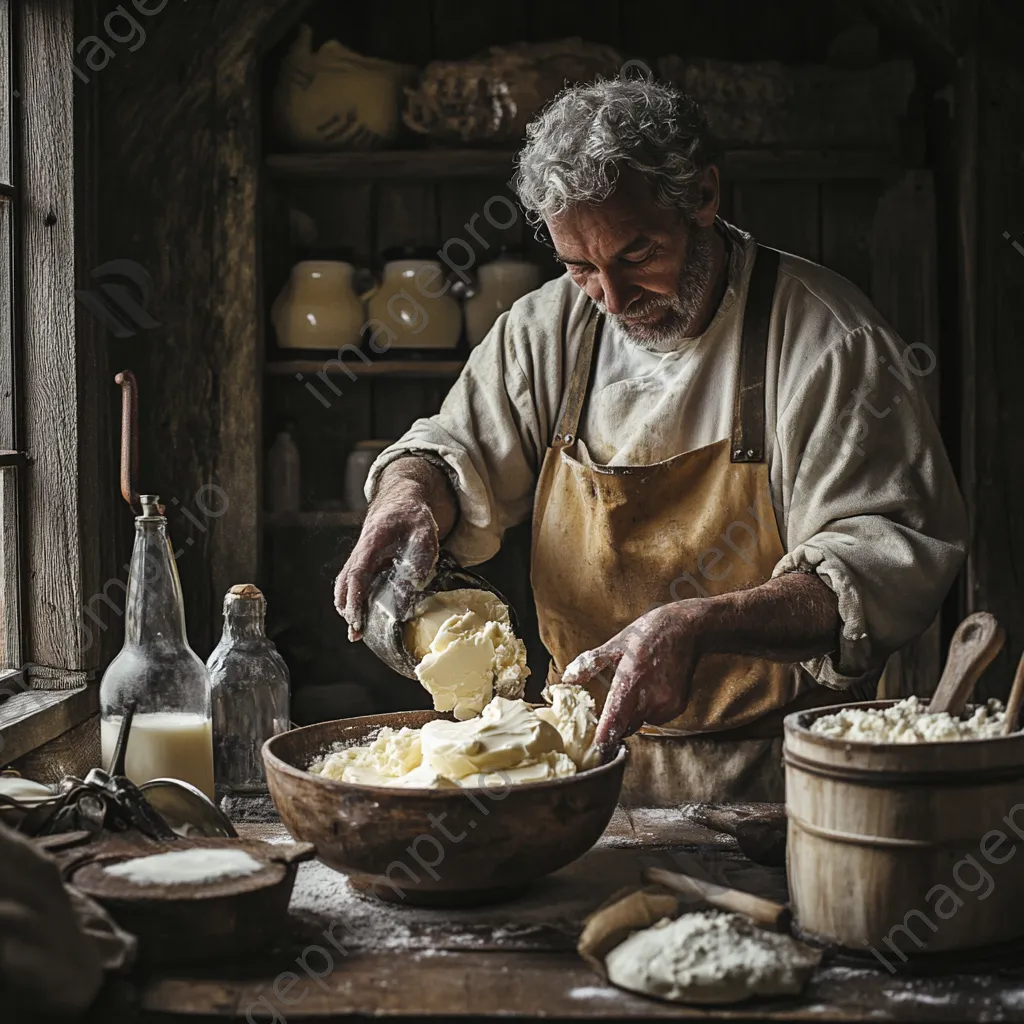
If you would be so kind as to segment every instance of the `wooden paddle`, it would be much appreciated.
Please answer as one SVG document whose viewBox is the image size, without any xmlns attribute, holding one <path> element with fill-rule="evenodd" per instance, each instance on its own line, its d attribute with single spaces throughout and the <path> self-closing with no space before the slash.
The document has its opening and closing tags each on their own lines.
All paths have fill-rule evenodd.
<svg viewBox="0 0 1024 1024">
<path fill-rule="evenodd" d="M 1005 632 L 993 615 L 986 612 L 977 612 L 965 618 L 958 627 L 952 639 L 944 670 L 936 690 L 928 706 L 928 713 L 946 712 L 956 717 L 961 713 L 982 673 L 1000 651 L 1005 641 Z"/>
<path fill-rule="evenodd" d="M 642 877 L 645 883 L 657 885 L 677 893 L 698 897 L 711 905 L 723 910 L 743 914 L 762 927 L 775 931 L 789 934 L 793 917 L 789 907 L 742 891 L 729 888 L 707 881 L 700 880 L 688 875 L 654 867 L 643 870 Z"/>
<path fill-rule="evenodd" d="M 1019 727 L 1019 720 L 1021 705 L 1024 698 L 1024 654 L 1022 656 L 1016 671 L 1006 708 L 1003 731 L 1004 735 L 1016 732 Z"/>
</svg>

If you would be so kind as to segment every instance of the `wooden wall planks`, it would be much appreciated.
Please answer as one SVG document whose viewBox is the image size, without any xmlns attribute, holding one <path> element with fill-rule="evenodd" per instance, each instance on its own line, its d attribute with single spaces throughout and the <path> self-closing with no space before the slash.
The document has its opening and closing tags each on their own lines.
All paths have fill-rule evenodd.
<svg viewBox="0 0 1024 1024">
<path fill-rule="evenodd" d="M 923 388 L 933 415 L 937 416 L 940 372 L 939 361 L 938 285 L 935 192 L 930 171 L 911 171 L 885 191 L 875 208 L 867 255 L 870 284 L 869 293 L 878 310 L 908 345 L 918 343 L 927 345 L 933 356 L 924 355 L 917 363 L 922 369 L 933 368 L 924 376 L 915 379 L 916 386 Z M 927 631 L 891 658 L 878 694 L 882 698 L 932 693 L 940 675 L 942 662 L 940 612 Z"/>
<path fill-rule="evenodd" d="M 493 44 L 524 39 L 529 37 L 529 18 L 527 4 L 512 2 L 496 4 L 482 4 L 474 0 L 433 0 L 433 34 L 432 59 L 455 60 L 473 56 Z"/>
<path fill-rule="evenodd" d="M 752 234 L 760 242 L 814 261 L 820 261 L 820 225 L 819 184 L 814 181 L 741 181 L 734 183 L 732 197 L 732 217 L 737 225 Z"/>
<path fill-rule="evenodd" d="M 993 612 L 1008 630 L 1007 646 L 982 680 L 982 693 L 1005 695 L 1017 661 L 1024 648 L 1024 532 L 1024 476 L 1021 472 L 1020 440 L 1024 435 L 1024 408 L 1019 399 L 1019 383 L 1024 375 L 1024 257 L 1012 243 L 1024 241 L 1024 195 L 1020 187 L 1020 155 L 1024 148 L 1024 75 L 1017 61 L 1001 52 L 1007 38 L 992 33 L 978 59 L 976 251 L 966 254 L 976 287 L 974 375 L 963 379 L 975 412 L 974 428 L 965 438 L 976 473 L 969 499 L 973 530 L 970 566 L 969 610 L 984 609 Z M 1004 17 L 1010 6 L 993 3 L 987 7 L 1004 7 Z"/>
<path fill-rule="evenodd" d="M 257 6 L 240 0 L 214 5 L 170 5 L 159 15 L 159 39 L 135 54 L 124 50 L 95 79 L 91 88 L 99 90 L 101 174 L 96 178 L 100 205 L 99 250 L 105 258 L 133 258 L 153 276 L 155 287 L 153 314 L 164 326 L 146 336 L 108 343 L 111 365 L 135 369 L 141 382 L 142 485 L 162 494 L 170 510 L 170 532 L 178 546 L 194 541 L 179 561 L 190 636 L 199 654 L 207 653 L 218 630 L 222 594 L 230 584 L 251 580 L 257 573 L 261 360 L 256 323 L 262 306 L 256 244 L 256 186 L 260 171 L 257 72 L 260 41 L 276 30 L 281 12 L 299 10 L 288 0 L 269 0 Z M 208 484 L 223 489 L 229 510 L 197 528 L 169 502 L 173 496 L 196 516 L 196 500 Z M 108 403 L 116 409 L 116 388 L 104 381 Z"/>
<path fill-rule="evenodd" d="M 621 39 L 620 21 L 625 15 L 619 0 L 590 0 L 584 10 L 575 4 L 565 4 L 548 0 L 529 0 L 530 38 L 540 41 L 582 36 L 589 41 L 618 46 Z"/>
<path fill-rule="evenodd" d="M 453 240 L 461 240 L 473 249 L 476 258 L 475 265 L 494 257 L 499 247 L 521 245 L 527 227 L 522 213 L 514 202 L 514 194 L 504 182 L 497 179 L 489 181 L 468 181 L 452 180 L 439 182 L 437 188 L 437 201 L 439 216 L 439 240 L 443 243 Z M 469 257 L 456 241 L 451 248 L 452 261 L 461 264 Z"/>
<path fill-rule="evenodd" d="M 59 678 L 56 674 L 78 672 L 96 666 L 98 652 L 89 649 L 82 626 L 83 580 L 95 577 L 95 572 L 83 572 L 93 554 L 85 531 L 96 528 L 95 506 L 96 479 L 79 481 L 66 470 L 79 462 L 78 357 L 75 333 L 75 285 L 74 152 L 65 142 L 73 137 L 73 81 L 66 63 L 74 52 L 74 18 L 71 0 L 62 0 L 45 14 L 37 5 L 18 5 L 19 35 L 34 57 L 21 62 L 21 138 L 25 183 L 19 198 L 21 217 L 20 287 L 26 312 L 23 329 L 25 386 L 35 399 L 25 404 L 24 441 L 34 460 L 26 475 L 30 504 L 38 513 L 22 523 L 27 539 L 27 567 L 33 578 L 28 593 L 29 646 L 26 659 L 40 666 L 40 675 L 51 679 L 38 685 L 79 685 L 83 676 Z"/>
<path fill-rule="evenodd" d="M 850 280 L 868 294 L 871 289 L 871 250 L 872 228 L 876 209 L 884 186 L 882 182 L 871 181 L 827 182 L 822 184 L 821 213 L 822 235 L 821 262 Z"/>
<path fill-rule="evenodd" d="M 435 250 L 439 244 L 439 233 L 436 188 L 433 183 L 403 183 L 381 182 L 375 186 L 375 224 L 374 253 L 379 256 L 390 247 L 401 246 L 427 246 Z"/>
</svg>

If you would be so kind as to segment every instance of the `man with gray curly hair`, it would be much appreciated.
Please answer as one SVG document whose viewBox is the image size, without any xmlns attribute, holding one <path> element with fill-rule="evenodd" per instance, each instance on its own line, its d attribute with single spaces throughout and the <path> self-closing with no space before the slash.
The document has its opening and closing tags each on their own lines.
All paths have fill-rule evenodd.
<svg viewBox="0 0 1024 1024">
<path fill-rule="evenodd" d="M 531 578 L 542 636 L 552 658 L 547 680 L 583 684 L 604 704 L 597 739 L 606 757 L 630 736 L 625 800 L 669 804 L 684 800 L 781 799 L 781 719 L 791 711 L 871 696 L 887 656 L 929 626 L 963 559 L 966 531 L 963 504 L 918 377 L 932 368 L 919 343 L 906 346 L 856 286 L 824 268 L 766 247 L 719 217 L 720 177 L 714 141 L 699 106 L 670 87 L 649 81 L 603 81 L 566 90 L 529 126 L 515 185 L 530 222 L 545 229 L 565 274 L 516 302 L 472 355 L 438 415 L 419 421 L 377 460 L 366 486 L 371 505 L 358 543 L 337 581 L 336 604 L 356 640 L 365 625 L 367 583 L 382 569 L 398 561 L 409 584 L 408 606 L 433 573 L 441 541 L 465 565 L 493 556 L 507 528 L 533 515 Z"/>
</svg>

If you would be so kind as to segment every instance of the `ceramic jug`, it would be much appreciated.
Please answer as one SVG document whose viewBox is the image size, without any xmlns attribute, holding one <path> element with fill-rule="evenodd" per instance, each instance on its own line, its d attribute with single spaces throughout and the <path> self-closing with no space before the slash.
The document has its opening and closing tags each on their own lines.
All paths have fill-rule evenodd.
<svg viewBox="0 0 1024 1024">
<path fill-rule="evenodd" d="M 540 286 L 540 269 L 536 265 L 516 257 L 510 251 L 506 251 L 493 261 L 480 267 L 477 274 L 478 282 L 473 294 L 465 303 L 466 332 L 470 347 L 481 343 L 500 314 L 508 310 L 517 299 Z"/>
<path fill-rule="evenodd" d="M 295 264 L 288 282 L 273 304 L 272 317 L 279 348 L 338 350 L 348 345 L 360 345 L 360 332 L 366 318 L 362 299 L 354 283 L 355 267 L 345 262 L 322 260 L 309 260 Z"/>
<path fill-rule="evenodd" d="M 439 260 L 418 256 L 388 259 L 384 266 L 380 284 L 369 297 L 366 339 L 369 349 L 378 354 L 393 349 L 454 350 L 459 343 L 462 324 L 461 306 L 450 293 L 451 289 Z"/>
</svg>

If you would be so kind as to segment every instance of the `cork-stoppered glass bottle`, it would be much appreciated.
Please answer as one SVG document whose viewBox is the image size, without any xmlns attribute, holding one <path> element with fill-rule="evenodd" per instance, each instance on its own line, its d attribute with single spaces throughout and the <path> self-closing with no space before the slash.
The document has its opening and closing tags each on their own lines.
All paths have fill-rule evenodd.
<svg viewBox="0 0 1024 1024">
<path fill-rule="evenodd" d="M 251 583 L 233 586 L 225 596 L 222 638 L 206 663 L 211 681 L 213 717 L 214 774 L 217 796 L 265 793 L 267 788 L 261 750 L 267 739 L 289 728 L 289 674 L 286 664 L 273 643 L 264 633 L 265 599 L 260 590 Z"/>
</svg>

